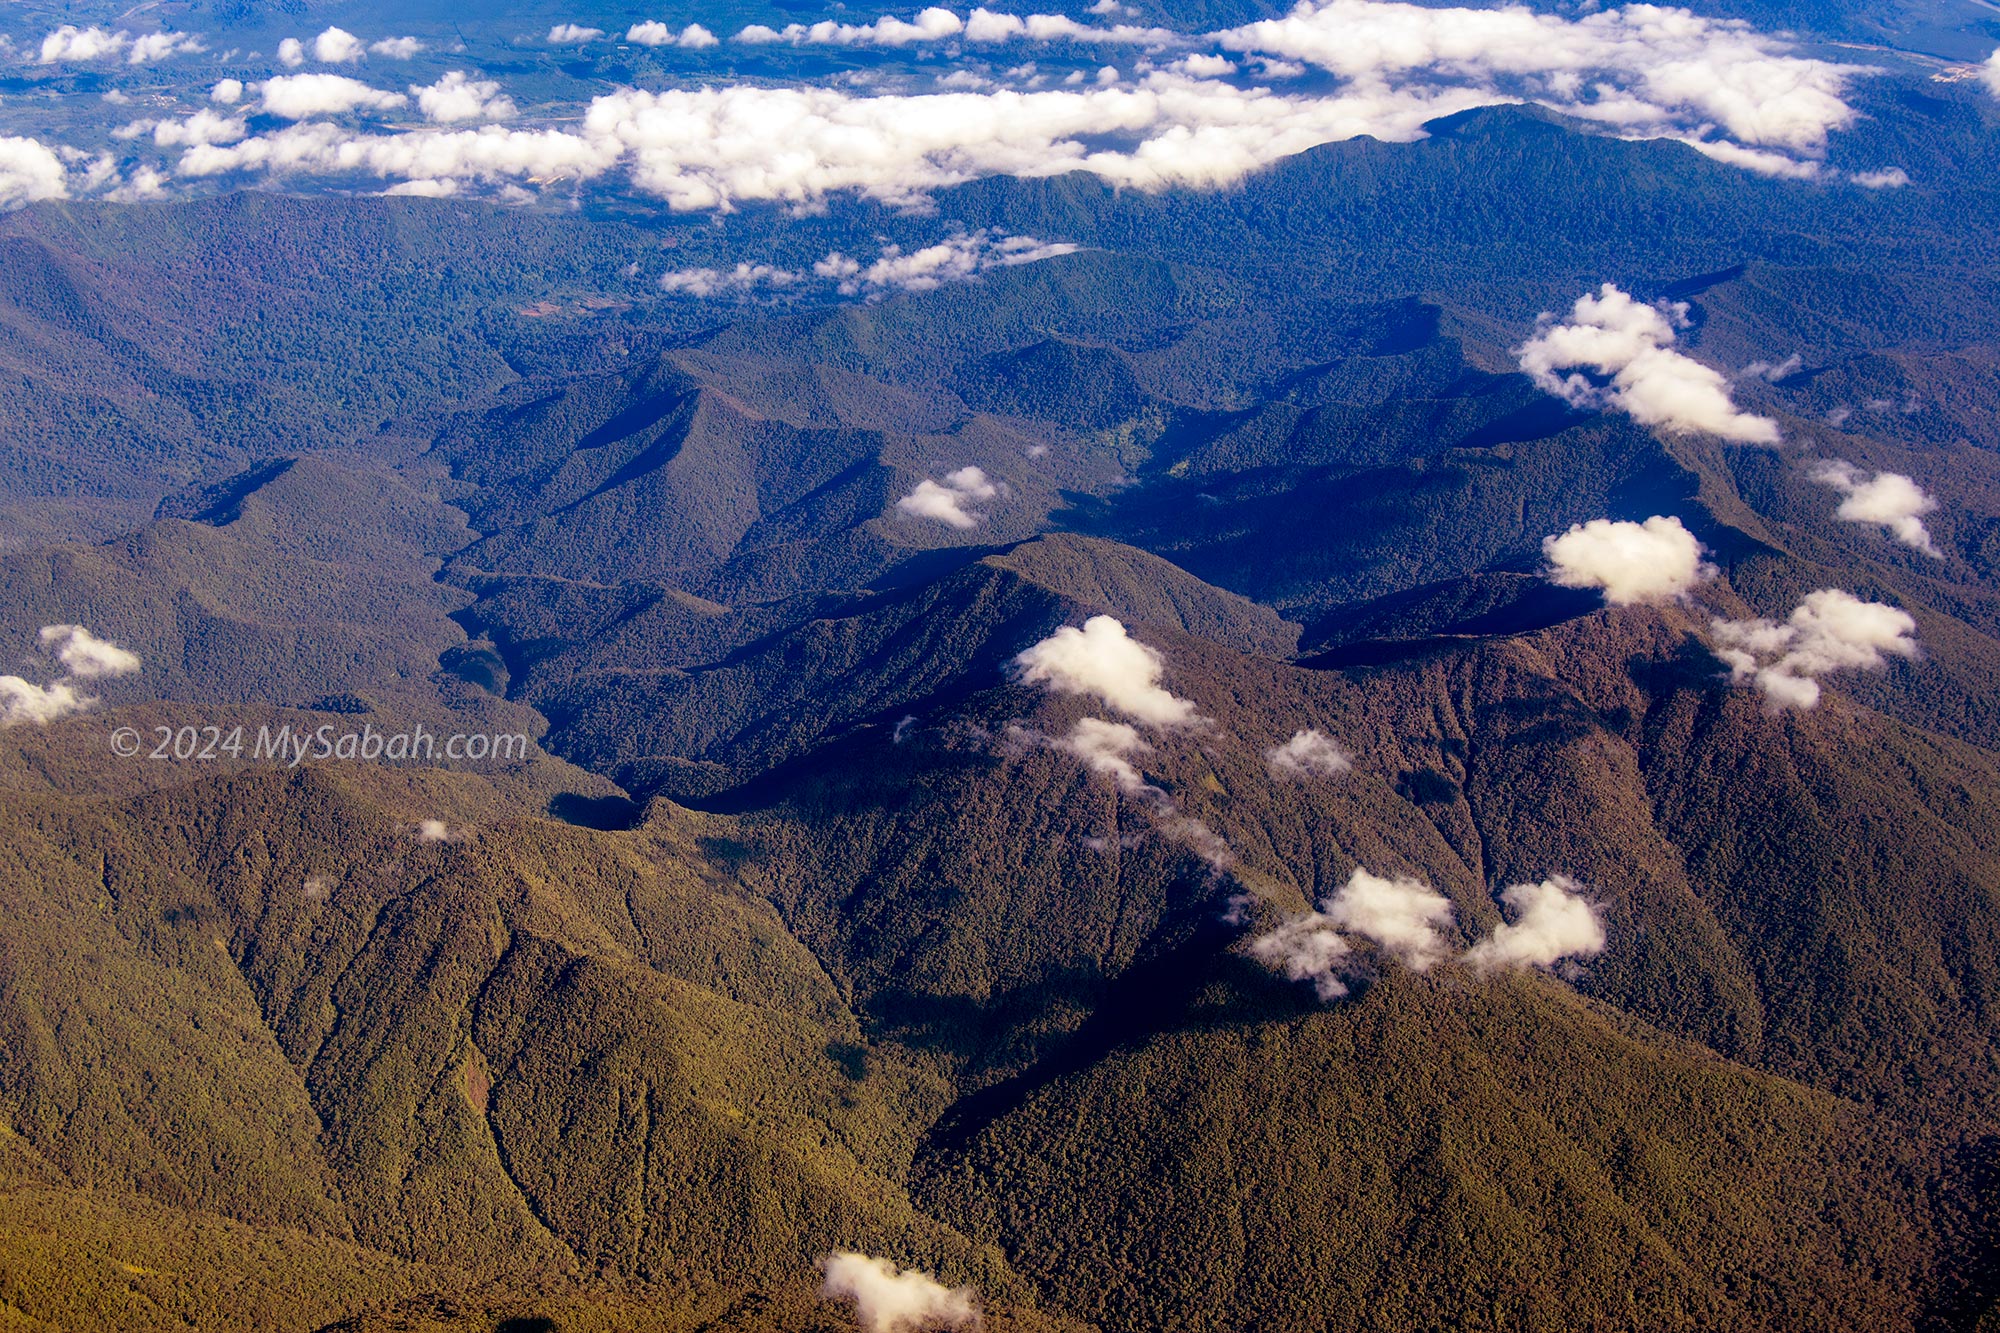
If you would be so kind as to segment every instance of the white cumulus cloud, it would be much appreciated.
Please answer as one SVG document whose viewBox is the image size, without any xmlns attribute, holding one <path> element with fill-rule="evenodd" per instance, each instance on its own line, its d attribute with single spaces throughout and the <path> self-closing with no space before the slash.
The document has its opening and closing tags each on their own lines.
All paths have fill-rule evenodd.
<svg viewBox="0 0 2000 1333">
<path fill-rule="evenodd" d="M 287 37 L 279 42 L 277 50 L 278 57 L 281 63 L 290 68 L 295 68 L 303 64 L 306 58 L 303 44 L 299 39 Z"/>
<path fill-rule="evenodd" d="M 1333 927 L 1369 938 L 1416 971 L 1425 971 L 1443 958 L 1448 950 L 1440 932 L 1453 926 L 1454 914 L 1451 901 L 1414 879 L 1377 876 L 1358 866 L 1343 887 L 1320 905 L 1323 913 Z"/>
<path fill-rule="evenodd" d="M 910 516 L 931 519 L 960 530 L 969 530 L 983 521 L 983 513 L 965 508 L 969 504 L 991 501 L 1001 493 L 1001 487 L 976 466 L 966 466 L 947 474 L 941 483 L 926 477 L 907 495 L 897 501 L 897 510 Z"/>
<path fill-rule="evenodd" d="M 306 73 L 273 77 L 257 86 L 263 110 L 274 116 L 293 121 L 360 110 L 387 110 L 407 105 L 408 97 L 379 89 L 347 76 L 328 73 Z"/>
<path fill-rule="evenodd" d="M 1580 297 L 1567 319 L 1543 314 L 1536 335 L 1516 351 L 1520 364 L 1542 389 L 1578 406 L 1618 408 L 1642 423 L 1681 432 L 1705 432 L 1744 442 L 1774 445 L 1780 436 L 1771 420 L 1736 410 L 1723 374 L 1673 349 L 1679 327 L 1687 321 L 1683 303 L 1642 304 L 1609 282 L 1597 294 Z"/>
<path fill-rule="evenodd" d="M 1572 526 L 1567 533 L 1545 537 L 1542 550 L 1549 564 L 1549 579 L 1562 586 L 1600 589 L 1609 605 L 1667 602 L 1681 597 L 1716 570 L 1702 559 L 1703 547 L 1676 517 L 1655 515 L 1642 523 L 1599 519 Z"/>
<path fill-rule="evenodd" d="M 1160 684 L 1165 662 L 1156 650 L 1129 637 L 1125 625 L 1109 615 L 1090 616 L 1082 627 L 1059 627 L 1054 634 L 1020 653 L 1014 660 L 1024 683 L 1042 685 L 1056 693 L 1093 696 L 1116 710 L 1142 722 L 1161 727 L 1187 725 L 1200 719 L 1194 704 L 1167 691 Z"/>
<path fill-rule="evenodd" d="M 412 36 L 379 39 L 368 46 L 369 53 L 401 60 L 408 60 L 425 49 L 425 44 L 420 40 Z"/>
<path fill-rule="evenodd" d="M 1606 934 L 1597 908 L 1583 895 L 1581 884 L 1559 874 L 1539 883 L 1511 885 L 1500 894 L 1515 920 L 1497 926 L 1491 936 L 1472 947 L 1465 956 L 1467 962 L 1481 968 L 1540 966 L 1549 967 L 1564 959 L 1598 955 L 1606 947 Z"/>
<path fill-rule="evenodd" d="M 977 1294 L 972 1288 L 949 1288 L 922 1271 L 912 1268 L 899 1270 L 890 1260 L 842 1250 L 823 1260 L 824 1280 L 820 1293 L 822 1300 L 851 1302 L 856 1322 L 864 1333 L 920 1333 L 924 1330 L 965 1330 L 978 1328 L 980 1320 Z"/>
<path fill-rule="evenodd" d="M 1316 729 L 1305 729 L 1297 732 L 1284 743 L 1267 749 L 1264 756 L 1267 764 L 1273 774 L 1280 777 L 1299 778 L 1312 776 L 1331 777 L 1348 772 L 1352 766 L 1352 759 L 1339 745 Z"/>
<path fill-rule="evenodd" d="M 350 63 L 358 61 L 363 57 L 365 49 L 363 42 L 353 34 L 336 26 L 331 26 L 314 37 L 313 50 L 315 58 L 322 63 Z"/>
<path fill-rule="evenodd" d="M 17 136 L 0 136 L 0 209 L 14 209 L 33 201 L 68 197 L 67 172 L 58 154 L 35 139 Z"/>
<path fill-rule="evenodd" d="M 1843 498 L 1834 515 L 1842 521 L 1884 527 L 1898 542 L 1935 557 L 1940 555 L 1922 518 L 1938 508 L 1937 502 L 1904 473 L 1880 472 L 1870 475 L 1844 460 L 1827 460 L 1813 467 L 1812 480 L 1841 492 Z"/>
<path fill-rule="evenodd" d="M 410 88 L 425 119 L 437 123 L 509 119 L 517 114 L 516 104 L 501 92 L 498 81 L 473 79 L 464 72 L 454 70 L 444 74 L 433 84 Z"/>
<path fill-rule="evenodd" d="M 605 30 L 594 27 L 583 26 L 573 23 L 563 23 L 552 26 L 548 33 L 547 39 L 549 43 L 559 45 L 577 45 L 595 41 L 605 36 Z"/>
<path fill-rule="evenodd" d="M 1878 669 L 1886 666 L 1885 654 L 1912 658 L 1918 653 L 1914 618 L 1898 608 L 1862 600 L 1840 589 L 1821 589 L 1807 595 L 1786 621 L 1714 619 L 1711 626 L 1718 656 L 1730 667 L 1734 681 L 1756 685 L 1773 709 L 1814 707 L 1820 699 L 1819 677 L 1840 669 Z"/>
</svg>

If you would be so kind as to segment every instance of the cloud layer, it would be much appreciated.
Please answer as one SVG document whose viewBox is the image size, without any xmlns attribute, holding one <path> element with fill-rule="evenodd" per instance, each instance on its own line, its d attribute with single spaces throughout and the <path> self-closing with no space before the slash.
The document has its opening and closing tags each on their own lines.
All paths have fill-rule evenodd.
<svg viewBox="0 0 2000 1333">
<path fill-rule="evenodd" d="M 1607 604 L 1659 603 L 1679 599 L 1716 570 L 1702 559 L 1703 547 L 1676 517 L 1655 515 L 1642 523 L 1597 519 L 1571 527 L 1565 535 L 1545 537 L 1542 550 L 1549 566 L 1548 578 L 1561 586 L 1600 589 Z"/>
<path fill-rule="evenodd" d="M 1786 621 L 1716 619 L 1711 623 L 1717 654 L 1731 669 L 1734 681 L 1756 685 L 1772 708 L 1812 709 L 1820 700 L 1819 677 L 1841 669 L 1880 669 L 1888 663 L 1885 655 L 1912 657 L 1918 655 L 1914 618 L 1896 607 L 1864 601 L 1840 589 L 1821 589 L 1807 595 Z"/>
<path fill-rule="evenodd" d="M 1518 9 L 1446 9 L 1368 0 L 1303 4 L 1284 18 L 1201 35 L 1091 23 L 1056 15 L 926 9 L 911 17 L 744 28 L 739 42 L 892 48 L 924 44 L 1030 42 L 1168 52 L 1174 59 L 1127 55 L 1123 67 L 1072 71 L 1059 89 L 1027 65 L 1005 76 L 1014 86 L 916 93 L 870 78 L 876 86 L 775 86 L 732 83 L 661 89 L 618 88 L 521 134 L 432 129 L 275 131 L 250 137 L 232 151 L 189 151 L 176 174 L 197 179 L 230 172 L 419 184 L 430 194 L 469 186 L 567 188 L 621 174 L 624 186 L 681 210 L 719 210 L 762 201 L 812 205 L 841 192 L 907 205 L 938 189 L 987 175 L 1046 176 L 1080 169 L 1143 191 L 1223 186 L 1316 145 L 1367 135 L 1399 143 L 1423 137 L 1425 121 L 1474 107 L 1529 100 L 1599 122 L 1622 135 L 1681 138 L 1717 159 L 1776 174 L 1816 176 L 1827 135 L 1855 120 L 1843 94 L 1859 70 L 1796 55 L 1790 43 L 1737 24 L 1643 5 L 1573 18 Z M 1758 418 L 1737 415 L 1703 367 L 1663 351 L 1671 327 L 1636 349 L 1641 371 L 1613 394 L 1632 411 L 1758 437 Z M 312 39 L 311 56 L 329 64 L 413 53 L 412 38 L 361 39 L 334 27 Z M 632 44 L 697 50 L 717 44 L 709 29 L 645 20 L 624 30 Z M 50 59 L 74 59 L 121 36 L 78 30 L 51 38 Z M 600 41 L 602 30 L 564 22 L 546 35 L 557 46 Z M 279 58 L 294 67 L 308 60 L 306 43 L 287 38 Z M 1315 66 L 1326 78 L 1265 86 Z"/>
<path fill-rule="evenodd" d="M 1580 407 L 1611 407 L 1625 412 L 1642 423 L 1678 432 L 1703 432 L 1747 443 L 1776 444 L 1780 436 L 1775 422 L 1736 410 L 1723 374 L 1674 350 L 1678 328 L 1686 323 L 1686 306 L 1681 303 L 1642 304 L 1613 284 L 1605 283 L 1597 294 L 1581 296 L 1566 319 L 1545 313 L 1534 337 L 1516 351 L 1521 366 L 1542 389 Z"/>
</svg>

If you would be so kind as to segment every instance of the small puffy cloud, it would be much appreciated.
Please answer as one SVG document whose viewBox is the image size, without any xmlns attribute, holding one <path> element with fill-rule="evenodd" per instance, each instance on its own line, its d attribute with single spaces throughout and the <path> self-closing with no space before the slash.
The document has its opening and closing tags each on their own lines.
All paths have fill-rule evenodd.
<svg viewBox="0 0 2000 1333">
<path fill-rule="evenodd" d="M 1899 189 L 1909 185 L 1910 179 L 1906 171 L 1898 166 L 1889 168 L 1851 173 L 1848 178 L 1851 183 L 1869 189 Z"/>
<path fill-rule="evenodd" d="M 67 172 L 58 154 L 35 139 L 17 136 L 0 136 L 0 209 L 13 209 L 33 201 L 68 197 Z"/>
<path fill-rule="evenodd" d="M 1721 373 L 1674 350 L 1678 327 L 1686 322 L 1685 303 L 1642 304 L 1613 284 L 1605 283 L 1598 294 L 1581 296 L 1566 320 L 1544 313 L 1535 336 L 1516 351 L 1521 366 L 1541 388 L 1577 406 L 1615 407 L 1645 424 L 1682 432 L 1705 432 L 1744 442 L 1774 445 L 1780 436 L 1772 421 L 1736 410 Z"/>
<path fill-rule="evenodd" d="M 1565 534 L 1544 538 L 1543 553 L 1549 564 L 1548 578 L 1563 587 L 1600 589 L 1609 605 L 1656 603 L 1678 599 L 1716 571 L 1702 560 L 1703 547 L 1675 516 L 1655 516 L 1641 523 L 1598 519 L 1574 526 Z"/>
<path fill-rule="evenodd" d="M 911 492 L 897 501 L 897 510 L 910 516 L 931 519 L 960 530 L 969 530 L 983 521 L 984 514 L 966 508 L 966 504 L 988 501 L 1000 495 L 1000 487 L 977 466 L 967 466 L 951 472 L 940 482 L 925 478 Z"/>
<path fill-rule="evenodd" d="M 453 70 L 444 74 L 435 83 L 424 86 L 411 85 L 410 90 L 426 120 L 436 123 L 507 119 L 517 114 L 516 104 L 501 92 L 498 81 L 472 79 L 465 72 Z"/>
<path fill-rule="evenodd" d="M 1068 735 L 1053 742 L 1055 747 L 1080 759 L 1094 772 L 1112 778 L 1123 791 L 1134 794 L 1146 786 L 1144 780 L 1128 757 L 1149 751 L 1151 747 L 1132 726 L 1094 717 L 1080 719 Z"/>
<path fill-rule="evenodd" d="M 295 68 L 305 63 L 306 56 L 302 42 L 295 38 L 285 38 L 278 43 L 277 53 L 279 61 L 289 68 Z"/>
<path fill-rule="evenodd" d="M 798 272 L 769 265 L 741 262 L 729 270 L 702 267 L 670 271 L 661 277 L 660 284 L 664 290 L 705 298 L 726 295 L 746 296 L 760 287 L 790 287 L 801 280 Z"/>
<path fill-rule="evenodd" d="M 709 29 L 697 23 L 690 23 L 681 33 L 675 43 L 678 47 L 695 50 L 711 48 L 720 44 L 720 39 Z"/>
<path fill-rule="evenodd" d="M 414 834 L 416 841 L 425 844 L 436 844 L 452 840 L 448 826 L 444 821 L 436 819 L 425 819 L 419 823 Z"/>
<path fill-rule="evenodd" d="M 1246 948 L 1252 958 L 1293 981 L 1311 981 L 1320 1000 L 1329 1002 L 1349 994 L 1345 974 L 1351 959 L 1352 949 L 1330 918 L 1317 912 L 1284 920 L 1276 928 L 1249 941 Z"/>
<path fill-rule="evenodd" d="M 331 26 L 313 38 L 313 52 L 315 59 L 323 63 L 351 63 L 362 59 L 365 50 L 364 43 L 353 34 L 336 26 Z"/>
<path fill-rule="evenodd" d="M 1755 378 L 1778 384 L 1803 369 L 1803 359 L 1800 354 L 1794 353 L 1777 362 L 1754 361 L 1743 367 L 1739 374 L 1740 378 Z"/>
<path fill-rule="evenodd" d="M 1841 492 L 1844 498 L 1834 513 L 1836 518 L 1853 523 L 1876 525 L 1886 529 L 1898 542 L 1935 557 L 1940 555 L 1922 519 L 1939 505 L 1907 475 L 1890 472 L 1867 473 L 1844 460 L 1829 460 L 1816 465 L 1810 474 L 1813 480 Z"/>
<path fill-rule="evenodd" d="M 394 59 L 405 60 L 411 59 L 425 48 L 425 44 L 420 40 L 412 36 L 381 39 L 369 45 L 368 49 L 370 53 Z"/>
<path fill-rule="evenodd" d="M 1293 778 L 1339 776 L 1352 768 L 1352 759 L 1340 746 L 1315 728 L 1297 731 L 1286 743 L 1266 749 L 1264 757 L 1274 776 Z"/>
<path fill-rule="evenodd" d="M 1987 88 L 1997 96 L 2000 96 L 2000 50 L 1996 50 L 1980 67 L 1980 75 Z"/>
<path fill-rule="evenodd" d="M 1450 901 L 1416 880 L 1378 876 L 1357 867 L 1346 884 L 1320 906 L 1333 927 L 1369 938 L 1416 971 L 1425 971 L 1445 956 L 1447 949 L 1440 931 L 1451 928 L 1455 915 Z"/>
<path fill-rule="evenodd" d="M 563 23 L 552 26 L 547 35 L 547 41 L 552 44 L 561 45 L 577 45 L 591 42 L 602 38 L 606 35 L 603 29 L 570 23 Z"/>
<path fill-rule="evenodd" d="M 1020 653 L 1014 660 L 1024 683 L 1042 685 L 1056 693 L 1094 696 L 1116 710 L 1145 723 L 1163 727 L 1186 725 L 1199 720 L 1194 703 L 1171 694 L 1159 684 L 1165 665 L 1159 652 L 1129 637 L 1125 626 L 1112 616 L 1100 615 L 1089 618 L 1081 629 L 1063 625 L 1050 636 Z"/>
<path fill-rule="evenodd" d="M 1915 620 L 1904 611 L 1884 604 L 1863 601 L 1840 589 L 1822 589 L 1809 594 L 1785 621 L 1715 619 L 1711 625 L 1717 655 L 1728 665 L 1737 684 L 1751 683 L 1763 692 L 1771 709 L 1815 707 L 1821 695 L 1817 678 L 1839 669 L 1878 669 L 1886 665 L 1885 654 L 1914 658 L 1919 650 L 1914 638 Z"/>
<path fill-rule="evenodd" d="M 976 1330 L 980 1321 L 977 1293 L 971 1288 L 949 1288 L 918 1269 L 899 1269 L 890 1260 L 842 1250 L 823 1260 L 824 1280 L 820 1293 L 822 1300 L 850 1302 L 862 1333 L 920 1333 L 924 1330 Z"/>
<path fill-rule="evenodd" d="M 294 121 L 327 115 L 341 114 L 361 109 L 386 110 L 407 105 L 408 97 L 378 89 L 350 77 L 327 73 L 307 73 L 274 77 L 258 86 L 263 110 L 269 114 Z"/>
<path fill-rule="evenodd" d="M 138 655 L 110 641 L 98 638 L 82 625 L 60 624 L 43 627 L 39 633 L 39 642 L 45 650 L 51 651 L 72 676 L 83 679 L 93 679 L 133 674 L 141 669 L 141 660 Z"/>
<path fill-rule="evenodd" d="M 1237 65 L 1225 57 L 1211 54 L 1193 54 L 1172 63 L 1168 68 L 1198 78 L 1219 78 L 1236 72 Z"/>
<path fill-rule="evenodd" d="M 245 91 L 245 86 L 241 81 L 233 78 L 225 78 L 214 84 L 210 91 L 210 98 L 219 103 L 232 105 L 240 101 Z"/>
<path fill-rule="evenodd" d="M 657 47 L 672 45 L 676 39 L 675 31 L 668 25 L 660 21 L 652 20 L 634 24 L 627 29 L 626 40 L 634 44 Z"/>
<path fill-rule="evenodd" d="M 1597 908 L 1582 895 L 1582 885 L 1559 874 L 1537 884 L 1517 884 L 1504 889 L 1500 899 L 1511 910 L 1515 920 L 1497 926 L 1490 937 L 1477 944 L 1465 954 L 1466 962 L 1483 969 L 1532 966 L 1550 967 L 1567 958 L 1595 956 L 1605 950 L 1606 934 Z"/>
</svg>

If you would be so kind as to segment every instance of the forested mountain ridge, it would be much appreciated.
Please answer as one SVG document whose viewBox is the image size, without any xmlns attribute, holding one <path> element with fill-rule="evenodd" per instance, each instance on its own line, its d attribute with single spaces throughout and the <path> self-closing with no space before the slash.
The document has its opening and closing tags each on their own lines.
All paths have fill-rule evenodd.
<svg viewBox="0 0 2000 1333">
<path fill-rule="evenodd" d="M 1080 175 L 941 188 L 944 216 L 1077 248 L 896 295 L 674 295 L 655 270 L 743 252 L 785 263 L 919 235 L 926 218 L 854 200 L 718 223 L 427 200 L 237 195 L 189 204 L 31 206 L 0 222 L 0 355 L 9 367 L 7 513 L 0 623 L 24 716 L 0 730 L 0 1307 L 19 1328 L 840 1330 L 870 1317 L 821 1293 L 831 1258 L 853 1251 L 976 1293 L 989 1329 L 1970 1329 L 1992 1316 L 2000 918 L 2000 519 L 1986 106 L 1899 76 L 1871 93 L 1869 134 L 1910 153 L 1905 189 L 1754 178 L 1672 141 L 1622 142 L 1523 107 L 1446 117 L 1421 142 L 1325 144 L 1225 190 L 1139 193 Z M 1722 396 L 1721 432 L 1644 419 L 1608 369 L 1550 385 L 1526 349 L 1607 295 Z M 525 759 L 172 758 L 178 735 L 207 728 L 521 736 Z M 1575 570 L 1547 543 L 1588 526 L 1656 538 L 1640 568 Z"/>
</svg>

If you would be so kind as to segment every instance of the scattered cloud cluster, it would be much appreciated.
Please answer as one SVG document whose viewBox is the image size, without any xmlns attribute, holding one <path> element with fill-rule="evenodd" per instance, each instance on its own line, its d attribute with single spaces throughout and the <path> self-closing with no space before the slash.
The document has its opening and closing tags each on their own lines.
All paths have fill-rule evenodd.
<svg viewBox="0 0 2000 1333">
<path fill-rule="evenodd" d="M 941 483 L 925 477 L 908 495 L 898 500 L 896 508 L 906 515 L 933 520 L 962 531 L 978 526 L 984 519 L 984 514 L 966 506 L 992 500 L 1002 494 L 1002 487 L 977 466 L 966 466 L 947 474 Z"/>
<path fill-rule="evenodd" d="M 1174 696 L 1159 684 L 1165 665 L 1157 651 L 1129 637 L 1124 625 L 1111 616 L 1091 616 L 1081 629 L 1065 626 L 1018 655 L 1013 662 L 1021 680 L 1058 694 L 1090 696 L 1145 725 L 1164 730 L 1207 724 L 1192 702 Z M 1227 842 L 1204 822 L 1186 815 L 1165 790 L 1146 782 L 1130 759 L 1153 748 L 1134 726 L 1095 717 L 1081 718 L 1067 736 L 1056 738 L 1017 725 L 1008 730 L 1010 745 L 1038 745 L 1064 752 L 1082 761 L 1091 771 L 1109 777 L 1127 797 L 1135 798 L 1155 828 L 1199 857 L 1218 875 L 1236 863 Z"/>
<path fill-rule="evenodd" d="M 97 700 L 80 689 L 78 683 L 133 674 L 141 669 L 140 656 L 110 641 L 98 638 L 82 625 L 59 624 L 42 627 L 38 637 L 41 648 L 65 673 L 48 685 L 37 685 L 17 675 L 0 676 L 0 728 L 26 724 L 44 725 L 95 706 Z"/>
<path fill-rule="evenodd" d="M 1922 518 L 1938 508 L 1937 502 L 1904 473 L 1880 472 L 1871 475 L 1843 460 L 1828 460 L 1815 465 L 1810 474 L 1814 481 L 1839 491 L 1844 498 L 1834 512 L 1837 520 L 1879 526 L 1887 530 L 1898 542 L 1934 557 L 1941 557 Z"/>
<path fill-rule="evenodd" d="M 950 282 L 967 281 L 992 268 L 1019 266 L 1073 253 L 1080 247 L 1069 243 L 1046 243 L 1033 237 L 1009 235 L 996 228 L 979 232 L 954 234 L 935 244 L 907 252 L 895 244 L 885 245 L 878 258 L 867 265 L 841 252 L 831 252 L 811 265 L 811 274 L 764 263 L 740 262 L 731 269 L 700 267 L 670 271 L 660 279 L 664 289 L 704 298 L 720 296 L 746 297 L 761 289 L 791 289 L 813 280 L 834 283 L 841 295 L 878 297 L 894 291 L 929 291 Z"/>
<path fill-rule="evenodd" d="M 1583 896 L 1580 884 L 1558 874 L 1536 884 L 1513 884 L 1502 891 L 1501 900 L 1511 910 L 1515 920 L 1497 926 L 1489 938 L 1473 946 L 1465 955 L 1466 962 L 1481 969 L 1534 966 L 1551 967 L 1568 958 L 1595 956 L 1606 948 L 1606 935 L 1598 909 Z"/>
<path fill-rule="evenodd" d="M 918 1333 L 922 1330 L 966 1330 L 978 1328 L 980 1320 L 977 1293 L 971 1288 L 948 1288 L 928 1274 L 913 1268 L 899 1270 L 890 1260 L 849 1251 L 834 1252 L 823 1261 L 824 1280 L 820 1293 L 822 1300 L 850 1302 L 862 1333 Z"/>
<path fill-rule="evenodd" d="M 952 11 L 936 7 L 923 9 L 911 22 L 885 15 L 866 25 L 841 24 L 830 20 L 807 25 L 793 22 L 781 30 L 755 23 L 736 33 L 735 41 L 750 44 L 905 46 L 948 39 L 965 32 L 965 23 Z"/>
<path fill-rule="evenodd" d="M 711 30 L 697 23 L 691 23 L 677 34 L 668 24 L 657 21 L 645 21 L 631 26 L 626 33 L 627 42 L 654 47 L 674 46 L 684 49 L 696 50 L 709 48 L 719 44 L 719 40 Z"/>
<path fill-rule="evenodd" d="M 1175 696 L 1160 685 L 1165 663 L 1158 651 L 1130 637 L 1124 624 L 1109 615 L 1091 616 L 1080 629 L 1065 625 L 1014 658 L 1022 682 L 1041 685 L 1056 693 L 1091 696 L 1119 712 L 1155 727 L 1186 726 L 1201 720 L 1193 702 Z"/>
<path fill-rule="evenodd" d="M 1763 618 L 1744 620 L 1715 619 L 1711 625 L 1717 655 L 1729 666 L 1735 683 L 1756 685 L 1774 711 L 1783 708 L 1811 709 L 1820 701 L 1819 677 L 1840 669 L 1879 669 L 1887 665 L 1885 654 L 1909 658 L 1918 655 L 1914 618 L 1898 608 L 1862 600 L 1840 589 L 1822 589 L 1807 595 L 1784 622 Z"/>
<path fill-rule="evenodd" d="M 1520 365 L 1542 389 L 1580 407 L 1613 407 L 1641 422 L 1679 432 L 1703 432 L 1746 443 L 1776 444 L 1779 430 L 1771 420 L 1739 411 L 1731 400 L 1724 375 L 1674 349 L 1678 328 L 1686 325 L 1685 303 L 1642 304 L 1608 281 L 1597 294 L 1580 297 L 1567 319 L 1544 313 L 1534 337 L 1516 351 Z"/>
<path fill-rule="evenodd" d="M 207 48 L 198 36 L 182 33 L 159 33 L 136 35 L 124 29 L 109 30 L 96 26 L 81 28 L 65 24 L 48 33 L 40 43 L 36 62 L 43 65 L 90 62 L 121 58 L 131 65 L 143 65 L 177 54 L 202 52 Z"/>
<path fill-rule="evenodd" d="M 1447 934 L 1455 928 L 1455 912 L 1449 900 L 1415 879 L 1378 876 L 1358 866 L 1341 889 L 1321 902 L 1317 911 L 1287 918 L 1245 943 L 1249 956 L 1294 981 L 1311 981 L 1323 1002 L 1348 995 L 1355 954 L 1348 936 L 1364 937 L 1414 971 L 1427 971 L 1450 956 Z M 1603 951 L 1606 939 L 1599 912 L 1575 881 L 1559 875 L 1539 883 L 1509 886 L 1500 896 L 1516 917 L 1465 952 L 1463 961 L 1482 970 L 1507 967 L 1550 966 L 1569 958 L 1593 956 Z"/>
<path fill-rule="evenodd" d="M 1333 777 L 1348 772 L 1352 767 L 1351 757 L 1335 742 L 1316 729 L 1305 729 L 1297 732 L 1285 743 L 1266 749 L 1264 758 L 1273 775 L 1286 778 Z"/>
<path fill-rule="evenodd" d="M 1029 236 L 1008 235 L 998 229 L 955 235 L 935 244 L 907 252 L 893 244 L 885 246 L 877 260 L 865 266 L 836 251 L 814 265 L 816 276 L 837 281 L 842 295 L 877 294 L 890 290 L 927 291 L 952 281 L 965 281 L 988 269 L 1023 265 L 1074 253 L 1080 248 L 1071 243 L 1048 243 Z"/>
<path fill-rule="evenodd" d="M 704 298 L 727 295 L 746 296 L 763 287 L 786 288 L 801 283 L 802 275 L 796 271 L 761 263 L 740 262 L 729 270 L 699 267 L 670 271 L 662 276 L 659 284 L 664 290 Z"/>
<path fill-rule="evenodd" d="M 1676 517 L 1655 515 L 1642 523 L 1599 519 L 1572 526 L 1567 533 L 1545 537 L 1542 550 L 1549 566 L 1549 579 L 1564 587 L 1600 589 L 1607 603 L 1618 606 L 1671 601 L 1685 596 L 1695 585 L 1717 572 L 1703 560 L 1703 547 Z"/>
</svg>

